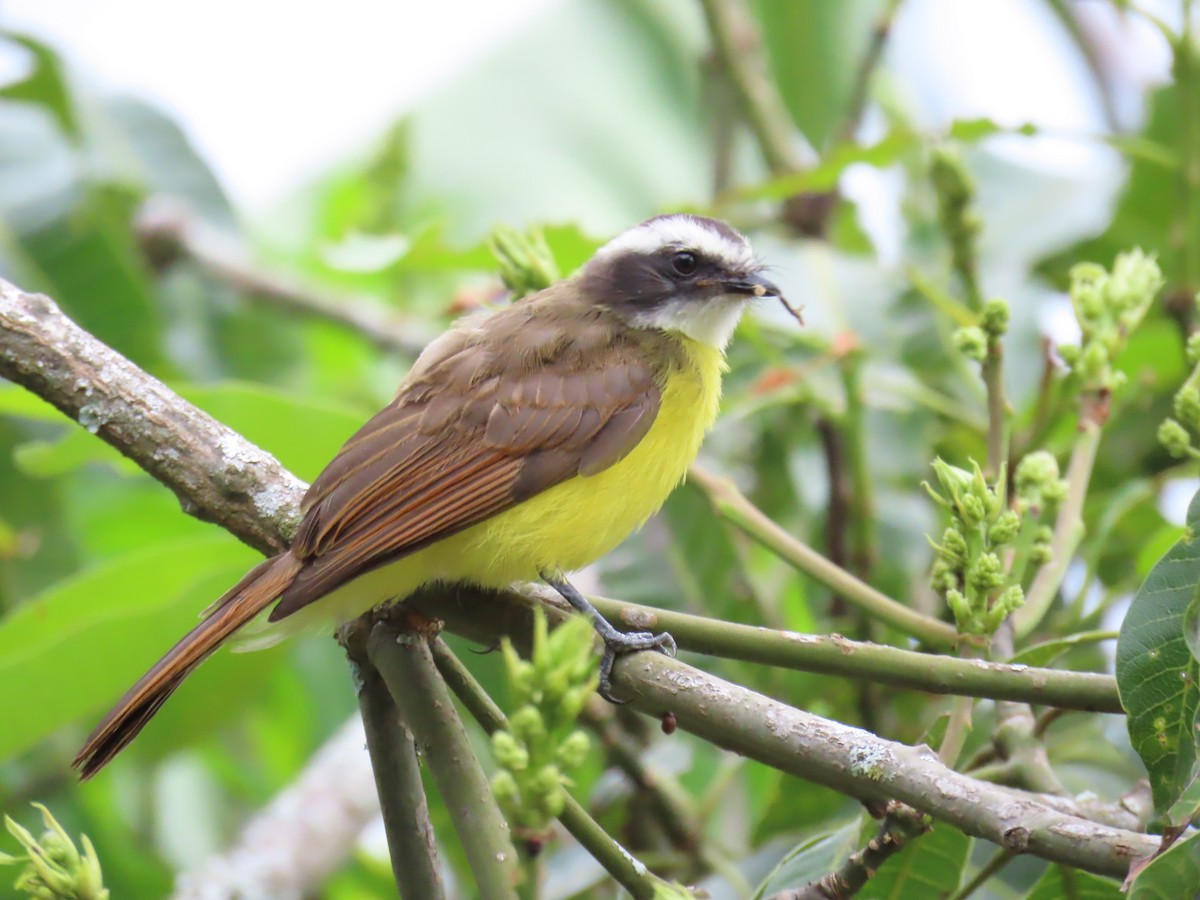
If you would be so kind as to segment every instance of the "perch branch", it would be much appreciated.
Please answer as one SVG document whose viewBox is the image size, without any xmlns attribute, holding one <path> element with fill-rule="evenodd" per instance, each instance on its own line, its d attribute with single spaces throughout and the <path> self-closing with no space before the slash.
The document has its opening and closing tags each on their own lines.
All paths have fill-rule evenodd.
<svg viewBox="0 0 1200 900">
<path fill-rule="evenodd" d="M 434 663 L 426 636 L 400 629 L 385 618 L 374 624 L 366 640 L 368 658 L 387 686 L 401 717 L 411 732 L 434 779 L 464 849 L 480 895 L 485 898 L 517 898 L 518 859 L 509 830 L 454 705 L 448 689 Z"/>
<path fill-rule="evenodd" d="M 810 672 L 875 681 L 887 685 L 935 693 L 1021 701 L 1048 706 L 1123 714 L 1114 680 L 1109 675 L 1040 668 L 916 652 L 873 643 L 852 641 L 838 635 L 812 635 L 728 622 L 606 598 L 591 597 L 591 601 L 618 629 L 669 631 L 682 649 L 714 656 Z"/>
<path fill-rule="evenodd" d="M 402 720 L 379 673 L 369 661 L 367 645 L 369 626 L 365 618 L 358 618 L 339 629 L 338 638 L 346 650 L 356 683 L 360 711 L 376 789 L 381 809 L 393 873 L 400 896 L 441 900 L 445 895 L 440 872 L 436 841 L 429 815 L 414 738 Z"/>
<path fill-rule="evenodd" d="M 567 830 L 605 869 L 619 883 L 637 900 L 652 900 L 657 888 L 667 886 L 606 833 L 605 831 L 568 792 L 560 821 Z M 440 637 L 431 644 L 434 660 L 445 681 L 471 715 L 489 733 L 508 727 L 506 716 Z"/>
<path fill-rule="evenodd" d="M 952 647 L 960 637 L 954 627 L 915 611 L 895 601 L 833 563 L 792 536 L 758 509 L 727 479 L 717 477 L 696 464 L 689 471 L 689 482 L 705 493 L 721 516 L 795 568 L 828 587 L 871 616 L 889 624 L 903 632 L 938 647 Z"/>
</svg>

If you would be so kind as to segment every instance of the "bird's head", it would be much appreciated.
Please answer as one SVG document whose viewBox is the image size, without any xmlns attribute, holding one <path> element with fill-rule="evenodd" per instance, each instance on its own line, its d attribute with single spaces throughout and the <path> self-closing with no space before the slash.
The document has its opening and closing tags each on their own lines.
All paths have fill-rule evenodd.
<svg viewBox="0 0 1200 900">
<path fill-rule="evenodd" d="M 591 301 L 611 309 L 634 327 L 680 332 L 696 340 L 722 349 L 726 345 L 748 300 L 763 297 L 782 298 L 779 289 L 762 275 L 763 269 L 745 237 L 722 221 L 688 214 L 657 216 L 625 231 L 600 248 L 580 272 L 579 285 Z"/>
</svg>

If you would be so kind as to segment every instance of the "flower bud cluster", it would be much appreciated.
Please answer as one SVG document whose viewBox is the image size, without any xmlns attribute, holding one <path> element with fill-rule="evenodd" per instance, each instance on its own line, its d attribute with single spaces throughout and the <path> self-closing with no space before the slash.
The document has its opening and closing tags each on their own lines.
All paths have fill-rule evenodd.
<svg viewBox="0 0 1200 900">
<path fill-rule="evenodd" d="M 1112 362 L 1125 345 L 1130 334 L 1144 318 L 1164 280 L 1155 258 L 1137 249 L 1118 255 L 1111 273 L 1096 263 L 1078 263 L 1070 271 L 1070 296 L 1083 337 L 1079 346 L 1067 345 L 1059 348 L 1059 355 L 1081 379 L 1084 391 L 1113 391 L 1124 383 L 1124 374 L 1113 369 Z"/>
<path fill-rule="evenodd" d="M 1003 548 L 1016 542 L 1022 530 L 1022 519 L 1015 510 L 1007 508 L 1003 482 L 995 488 L 988 485 L 979 466 L 973 462 L 971 471 L 952 466 L 937 458 L 933 466 L 940 490 L 924 485 L 931 497 L 949 513 L 950 522 L 942 534 L 940 543 L 931 540 L 936 556 L 931 575 L 931 586 L 944 596 L 960 631 L 967 634 L 992 634 L 1009 614 L 1024 603 L 1024 593 L 1019 583 L 1012 583 L 1001 557 Z"/>
<path fill-rule="evenodd" d="M 497 261 L 502 281 L 509 291 L 513 302 L 547 287 L 561 278 L 558 266 L 540 228 L 533 228 L 523 232 L 508 226 L 497 226 L 488 238 L 488 246 Z"/>
<path fill-rule="evenodd" d="M 578 716 L 597 685 L 597 667 L 593 654 L 593 629 L 583 617 L 573 617 L 549 634 L 544 614 L 536 615 L 531 659 L 523 661 L 506 639 L 502 647 L 515 709 L 506 728 L 492 735 L 493 754 L 499 768 L 492 780 L 492 790 L 513 827 L 532 833 L 541 833 L 562 812 L 565 802 L 565 785 L 571 784 L 570 775 L 584 763 L 589 750 L 588 736 L 576 727 Z"/>
<path fill-rule="evenodd" d="M 1200 332 L 1190 335 L 1187 344 L 1187 359 L 1194 369 L 1175 395 L 1173 403 L 1173 416 L 1163 421 L 1158 430 L 1158 439 L 1172 457 L 1179 459 L 1188 458 L 1200 458 L 1200 451 L 1194 444 L 1191 435 L 1200 432 Z M 1200 307 L 1200 294 L 1196 301 Z"/>
<path fill-rule="evenodd" d="M 26 864 L 13 885 L 16 891 L 41 900 L 109 900 L 109 891 L 104 888 L 100 864 L 92 844 L 86 835 L 81 836 L 82 854 L 67 833 L 42 804 L 33 803 L 40 813 L 46 830 L 39 839 L 6 815 L 5 824 L 7 829 L 26 851 L 21 857 L 0 853 L 0 865 Z"/>
</svg>

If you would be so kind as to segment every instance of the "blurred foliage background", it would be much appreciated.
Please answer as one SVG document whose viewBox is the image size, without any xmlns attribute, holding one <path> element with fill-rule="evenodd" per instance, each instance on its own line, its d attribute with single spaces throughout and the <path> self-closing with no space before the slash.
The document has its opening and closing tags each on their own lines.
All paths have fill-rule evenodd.
<svg viewBox="0 0 1200 900">
<path fill-rule="evenodd" d="M 957 291 L 928 173 L 930 146 L 955 142 L 978 186 L 981 285 L 1012 305 L 1006 372 L 1014 414 L 1013 457 L 1043 447 L 1064 461 L 1075 436 L 1074 400 L 1061 389 L 1051 342 L 1077 340 L 1064 291 L 1068 266 L 1137 246 L 1159 255 L 1168 287 L 1118 364 L 1131 381 L 1113 404 L 1084 513 L 1089 531 L 1050 615 L 1027 641 L 1116 628 L 1130 597 L 1182 531 L 1181 502 L 1194 488 L 1194 466 L 1173 461 L 1154 436 L 1188 370 L 1184 349 L 1200 281 L 1198 61 L 1183 41 L 1160 82 L 1131 75 L 1130 56 L 1152 51 L 1167 59 L 1182 19 L 1177 4 L 1029 2 L 1030 42 L 1005 48 L 1015 68 L 1029 49 L 1054 41 L 1092 125 L 1030 121 L 1018 110 L 956 117 L 938 87 L 905 79 L 929 39 L 930 3 L 757 0 L 744 55 L 764 60 L 786 110 L 790 159 L 773 161 L 711 46 L 701 4 L 687 0 L 568 0 L 392 121 L 379 121 L 378 138 L 248 222 L 170 116 L 135 97 L 103 92 L 51 44 L 6 32 L 26 68 L 0 89 L 0 275 L 51 296 L 82 325 L 310 480 L 355 427 L 389 398 L 419 345 L 462 312 L 504 297 L 485 239 L 494 225 L 541 226 L 560 266 L 569 272 L 615 231 L 664 210 L 691 209 L 725 217 L 746 231 L 808 323 L 804 331 L 772 307 L 751 314 L 733 344 L 723 414 L 703 456 L 789 531 L 907 605 L 946 617 L 926 582 L 939 513 L 920 488 L 935 454 L 962 465 L 985 456 L 986 407 L 976 368 L 955 351 L 944 297 Z M 223 532 L 182 514 L 173 496 L 96 440 L 14 386 L 0 384 L 0 809 L 27 821 L 29 800 L 45 801 L 69 831 L 92 836 L 114 897 L 166 897 L 176 876 L 229 844 L 247 818 L 293 781 L 316 749 L 356 710 L 350 675 L 334 641 L 315 637 L 256 654 L 219 654 L 188 682 L 129 751 L 86 788 L 76 784 L 67 763 L 90 724 L 255 556 Z M 856 805 L 836 794 L 604 709 L 605 726 L 679 796 L 697 840 L 682 845 L 602 741 L 572 789 L 633 852 L 721 897 L 749 896 L 792 848 L 853 846 L 862 827 Z M 657 519 L 595 568 L 594 579 L 611 596 L 747 623 L 899 641 L 720 521 L 696 488 L 680 489 Z M 952 700 L 724 661 L 698 663 L 784 701 L 907 743 L 928 740 Z M 1118 717 L 1068 715 L 1048 725 L 1046 749 L 1066 788 L 1116 800 L 1144 774 Z M 990 858 L 992 849 L 941 825 L 871 882 L 861 896 L 933 897 L 915 872 L 946 871 L 950 891 Z M 387 896 L 393 890 L 379 828 L 373 828 L 315 895 L 333 898 Z M 615 896 L 599 867 L 567 839 L 546 850 L 546 897 Z M 1054 896 L 1055 867 L 1021 857 L 973 893 L 981 897 Z M 368 315 L 402 341 L 382 341 L 289 302 L 292 294 Z M 1111 644 L 1086 642 L 1057 659 L 1062 667 L 1111 672 Z M 498 657 L 462 654 L 497 697 L 506 693 Z M 964 759 L 988 743 L 991 703 L 981 702 Z M 446 861 L 464 879 L 461 855 L 444 826 Z"/>
</svg>

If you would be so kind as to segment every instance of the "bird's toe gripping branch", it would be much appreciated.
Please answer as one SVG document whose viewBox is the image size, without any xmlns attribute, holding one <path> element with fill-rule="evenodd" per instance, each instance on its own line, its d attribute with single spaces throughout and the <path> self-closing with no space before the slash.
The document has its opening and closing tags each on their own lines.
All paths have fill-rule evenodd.
<svg viewBox="0 0 1200 900">
<path fill-rule="evenodd" d="M 603 641 L 605 647 L 600 665 L 598 692 L 605 700 L 615 704 L 629 702 L 615 697 L 612 692 L 611 675 L 614 664 L 618 656 L 627 653 L 654 649 L 673 657 L 678 649 L 674 638 L 668 633 L 634 632 L 626 633 L 618 630 L 572 585 L 565 578 L 545 576 L 544 580 L 576 610 L 590 617 L 596 631 Z"/>
</svg>

